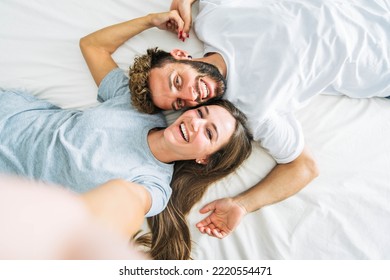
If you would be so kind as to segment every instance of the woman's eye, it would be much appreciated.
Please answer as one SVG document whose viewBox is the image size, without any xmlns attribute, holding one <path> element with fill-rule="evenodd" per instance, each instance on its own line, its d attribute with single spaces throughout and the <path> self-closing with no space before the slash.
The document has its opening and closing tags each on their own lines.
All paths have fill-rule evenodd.
<svg viewBox="0 0 390 280">
<path fill-rule="evenodd" d="M 203 118 L 203 114 L 201 110 L 199 109 L 197 109 L 197 112 L 200 118 Z"/>
<path fill-rule="evenodd" d="M 212 130 L 207 129 L 207 135 L 210 140 L 212 140 L 213 135 L 211 131 Z"/>
<path fill-rule="evenodd" d="M 177 109 L 183 109 L 184 106 L 183 101 L 182 99 L 178 98 L 177 101 Z"/>
</svg>

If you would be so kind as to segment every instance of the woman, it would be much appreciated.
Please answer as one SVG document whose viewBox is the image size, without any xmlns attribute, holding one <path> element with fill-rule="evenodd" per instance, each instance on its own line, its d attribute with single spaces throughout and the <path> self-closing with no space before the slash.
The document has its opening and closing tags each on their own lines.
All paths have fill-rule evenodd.
<svg viewBox="0 0 390 280">
<path fill-rule="evenodd" d="M 250 150 L 249 139 L 244 123 L 230 112 L 224 101 L 219 101 L 184 112 L 173 124 L 163 130 L 166 121 L 162 115 L 150 115 L 141 113 L 131 107 L 128 80 L 121 69 L 115 69 L 104 79 L 99 88 L 98 96 L 103 102 L 99 106 L 82 111 L 61 109 L 47 102 L 20 92 L 0 91 L 0 172 L 17 174 L 51 183 L 59 184 L 84 194 L 85 201 L 92 211 L 128 236 L 133 235 L 139 228 L 145 215 L 149 217 L 157 214 L 165 208 L 171 193 L 170 184 L 174 161 L 184 161 L 190 165 L 196 165 L 199 170 L 206 174 L 212 172 L 216 161 L 225 152 L 230 154 L 235 151 L 226 151 L 226 147 L 231 149 L 230 142 L 243 141 L 248 144 L 247 148 L 240 147 L 240 152 L 247 156 Z M 186 174 L 191 177 L 198 174 Z"/>
<path fill-rule="evenodd" d="M 148 218 L 148 223 L 152 234 L 146 234 L 138 238 L 137 242 L 150 247 L 150 253 L 152 258 L 157 259 L 176 259 L 185 260 L 191 258 L 191 242 L 190 232 L 186 220 L 186 216 L 195 204 L 199 201 L 209 185 L 232 172 L 249 156 L 251 149 L 250 137 L 241 137 L 244 135 L 249 135 L 246 128 L 243 124 L 246 118 L 239 110 L 226 100 L 221 100 L 215 101 L 216 103 L 230 111 L 237 121 L 235 131 L 231 137 L 231 141 L 222 149 L 208 158 L 207 166 L 204 167 L 192 162 L 176 162 L 172 181 L 171 185 L 172 189 L 172 196 L 166 209 L 158 215 Z"/>
</svg>

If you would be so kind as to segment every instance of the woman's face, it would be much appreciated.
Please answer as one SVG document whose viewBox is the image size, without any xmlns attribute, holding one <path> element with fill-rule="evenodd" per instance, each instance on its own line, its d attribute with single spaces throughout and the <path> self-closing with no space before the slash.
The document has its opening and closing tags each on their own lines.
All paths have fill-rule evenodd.
<svg viewBox="0 0 390 280">
<path fill-rule="evenodd" d="M 201 163 L 207 163 L 208 156 L 216 152 L 224 145 L 228 142 L 234 131 L 236 122 L 235 118 L 223 107 L 215 105 L 208 106 L 202 106 L 198 108 L 189 110 L 185 112 L 171 125 L 164 130 L 164 136 L 172 150 L 178 156 L 178 160 L 188 160 L 195 159 Z"/>
</svg>

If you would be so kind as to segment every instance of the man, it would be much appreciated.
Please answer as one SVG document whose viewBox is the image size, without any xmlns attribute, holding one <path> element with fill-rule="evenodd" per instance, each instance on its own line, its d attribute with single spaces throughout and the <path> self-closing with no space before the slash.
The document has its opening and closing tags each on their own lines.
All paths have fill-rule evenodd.
<svg viewBox="0 0 390 280">
<path fill-rule="evenodd" d="M 216 66 L 227 79 L 227 90 L 224 97 L 230 100 L 247 115 L 254 136 L 278 163 L 268 176 L 245 193 L 233 199 L 250 212 L 294 194 L 312 180 L 317 174 L 315 163 L 305 147 L 302 130 L 294 115 L 295 110 L 302 107 L 312 96 L 324 92 L 356 98 L 379 97 L 388 97 L 390 93 L 390 51 L 388 47 L 390 39 L 390 9 L 387 1 L 375 1 L 357 0 L 346 3 L 342 1 L 313 1 L 299 0 L 295 1 L 221 0 L 200 0 L 199 5 L 199 13 L 195 20 L 195 31 L 198 37 L 205 45 L 205 56 L 196 60 L 210 63 Z M 215 211 L 198 225 L 200 230 L 213 235 L 212 229 L 228 222 L 227 215 L 223 215 L 224 210 L 218 201 L 205 206 L 201 211 L 205 214 L 208 210 Z M 178 10 L 184 22 L 184 26 L 180 33 L 183 39 L 188 38 L 191 23 L 191 5 L 197 0 L 172 0 L 171 10 Z"/>
<path fill-rule="evenodd" d="M 222 94 L 224 89 L 224 79 L 216 67 L 212 65 L 198 62 L 190 63 L 185 60 L 189 57 L 186 52 L 176 49 L 169 54 L 152 48 L 148 52 L 147 59 L 140 57 L 135 59 L 135 65 L 130 72 L 130 86 L 133 105 L 146 113 L 154 113 L 161 109 L 176 110 L 197 105 L 199 103 Z M 82 40 L 83 45 L 81 49 L 88 66 L 98 87 L 105 76 L 112 70 L 118 66 L 111 55 L 128 40 L 138 34 L 150 28 L 156 27 L 163 30 L 167 29 L 167 22 L 174 23 L 168 30 L 175 31 L 183 28 L 183 22 L 176 10 L 171 12 L 151 14 L 101 29 Z M 151 70 L 150 77 L 146 70 Z M 148 59 L 153 55 L 153 60 Z M 153 103 L 157 103 L 157 108 Z"/>
</svg>

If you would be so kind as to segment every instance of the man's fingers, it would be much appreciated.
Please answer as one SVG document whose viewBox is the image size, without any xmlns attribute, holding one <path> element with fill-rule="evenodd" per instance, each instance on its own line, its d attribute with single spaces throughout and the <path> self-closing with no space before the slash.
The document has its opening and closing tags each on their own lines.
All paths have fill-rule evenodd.
<svg viewBox="0 0 390 280">
<path fill-rule="evenodd" d="M 203 214 L 207 213 L 216 209 L 215 208 L 213 201 L 212 203 L 207 204 L 200 209 L 199 212 Z"/>
</svg>

